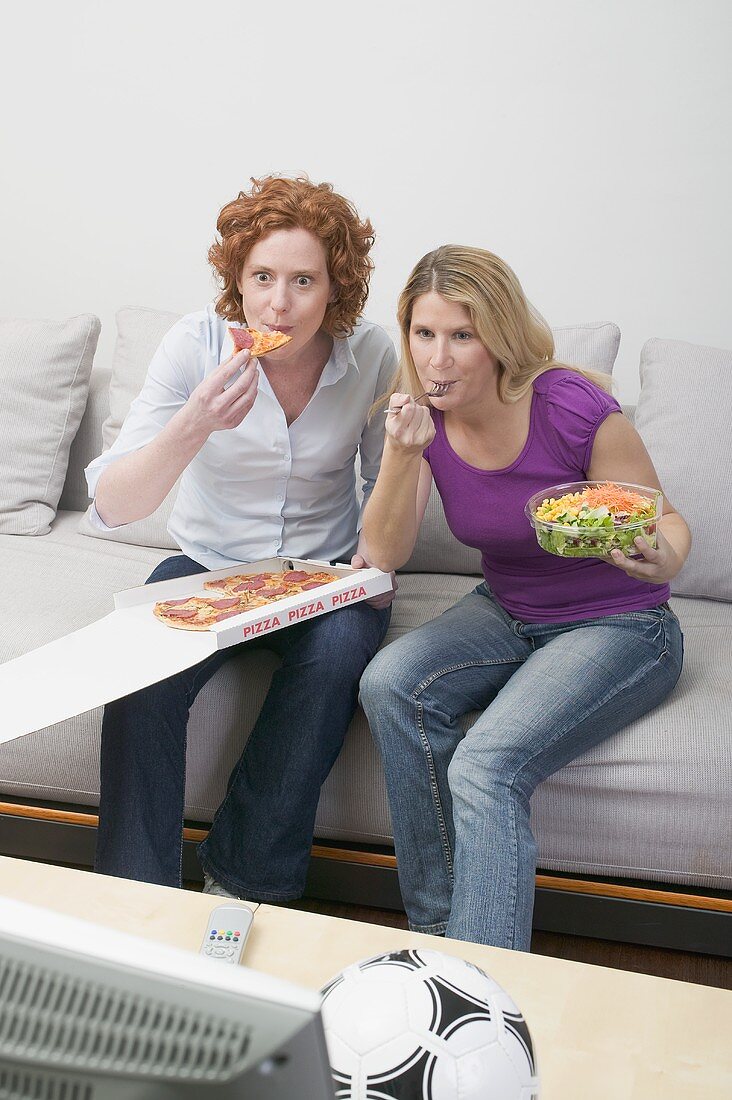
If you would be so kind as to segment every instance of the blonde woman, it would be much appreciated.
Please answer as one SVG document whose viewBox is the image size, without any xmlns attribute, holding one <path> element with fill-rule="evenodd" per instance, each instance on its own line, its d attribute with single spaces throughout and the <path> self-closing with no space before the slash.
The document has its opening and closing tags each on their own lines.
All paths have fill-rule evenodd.
<svg viewBox="0 0 732 1100">
<path fill-rule="evenodd" d="M 401 566 L 412 551 L 434 478 L 449 526 L 458 539 L 481 550 L 484 581 L 446 613 L 383 649 L 361 679 L 361 698 L 385 764 L 402 893 L 412 929 L 521 950 L 530 948 L 536 851 L 530 824 L 530 796 L 539 782 L 656 705 L 675 687 L 684 652 L 678 620 L 668 606 L 669 582 L 686 559 L 691 537 L 683 519 L 665 499 L 656 550 L 640 539 L 637 559 L 558 558 L 542 551 L 525 516 L 524 505 L 533 492 L 564 482 L 607 479 L 661 487 L 642 441 L 610 394 L 607 378 L 555 362 L 551 331 L 527 302 L 515 274 L 496 255 L 475 248 L 444 246 L 424 257 L 416 266 L 399 301 L 403 361 L 386 417 L 386 443 L 379 476 L 365 512 L 363 533 L 374 563 L 387 571 Z M 482 714 L 466 734 L 460 719 L 474 710 Z M 414 400 L 439 386 L 441 395 Z"/>
</svg>

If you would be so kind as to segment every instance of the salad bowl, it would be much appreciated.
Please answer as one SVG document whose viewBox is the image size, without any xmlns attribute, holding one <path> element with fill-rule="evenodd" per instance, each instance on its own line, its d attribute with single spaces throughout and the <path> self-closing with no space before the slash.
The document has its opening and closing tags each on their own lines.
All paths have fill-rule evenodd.
<svg viewBox="0 0 732 1100">
<path fill-rule="evenodd" d="M 634 540 L 641 535 L 652 547 L 656 546 L 657 524 L 662 514 L 662 494 L 659 489 L 621 482 L 584 481 L 556 485 L 534 494 L 525 505 L 525 512 L 536 533 L 540 546 L 549 553 L 565 557 L 608 557 L 613 550 L 619 550 L 627 557 L 639 556 Z"/>
</svg>

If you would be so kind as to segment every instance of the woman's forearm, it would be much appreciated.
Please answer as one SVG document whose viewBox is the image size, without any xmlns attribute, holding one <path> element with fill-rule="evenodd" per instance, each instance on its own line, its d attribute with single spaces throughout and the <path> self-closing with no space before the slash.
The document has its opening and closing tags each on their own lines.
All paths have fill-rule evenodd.
<svg viewBox="0 0 732 1100">
<path fill-rule="evenodd" d="M 118 460 L 105 469 L 98 482 L 95 497 L 96 508 L 101 520 L 111 528 L 147 517 L 160 505 L 181 474 L 202 447 L 207 437 L 199 425 L 192 425 L 184 409 L 180 410 L 151 442 L 137 451 Z"/>
<path fill-rule="evenodd" d="M 363 520 L 363 535 L 369 547 L 370 559 L 376 567 L 388 572 L 400 567 L 407 561 L 414 547 L 418 531 L 417 512 L 417 491 L 422 460 L 421 452 L 406 453 L 393 447 L 387 436 L 379 475 L 366 507 Z"/>
</svg>

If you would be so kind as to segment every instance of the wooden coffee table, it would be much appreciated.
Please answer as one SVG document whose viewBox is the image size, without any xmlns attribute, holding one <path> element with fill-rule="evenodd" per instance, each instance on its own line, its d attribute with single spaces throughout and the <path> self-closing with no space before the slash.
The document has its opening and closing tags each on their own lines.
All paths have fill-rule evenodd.
<svg viewBox="0 0 732 1100">
<path fill-rule="evenodd" d="M 529 1024 L 537 1053 L 543 1100 L 725 1100 L 732 1098 L 732 992 L 536 955 L 530 955 L 267 905 L 252 906 L 257 911 L 244 957 L 245 965 L 316 990 L 347 964 L 372 955 L 409 946 L 429 947 L 468 959 L 493 976 L 518 1003 Z M 220 899 L 187 891 L 179 891 L 54 866 L 0 857 L 0 906 L 4 895 L 197 952 L 208 916 Z"/>
</svg>

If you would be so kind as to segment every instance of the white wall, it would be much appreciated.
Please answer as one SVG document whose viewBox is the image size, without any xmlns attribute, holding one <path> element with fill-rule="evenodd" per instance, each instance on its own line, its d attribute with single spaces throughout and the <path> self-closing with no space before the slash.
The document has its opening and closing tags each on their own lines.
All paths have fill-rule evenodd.
<svg viewBox="0 0 732 1100">
<path fill-rule="evenodd" d="M 514 267 L 531 299 L 552 324 L 613 318 L 624 332 L 616 372 L 622 399 L 636 397 L 638 355 L 644 338 L 661 336 L 732 348 L 729 266 L 732 223 L 732 65 L 732 4 L 727 0 L 488 0 L 369 0 L 359 5 L 342 1 L 126 0 L 27 1 L 3 7 L 0 65 L 2 185 L 0 211 L 0 315 L 63 317 L 81 311 L 95 311 L 104 323 L 99 355 L 112 352 L 115 310 L 122 305 L 145 305 L 183 312 L 200 307 L 214 294 L 206 258 L 218 211 L 252 176 L 276 170 L 330 180 L 372 218 L 379 236 L 368 316 L 392 322 L 397 294 L 413 262 L 445 240 L 480 245 L 500 254 Z"/>
</svg>

